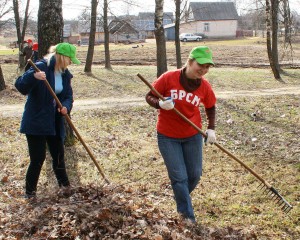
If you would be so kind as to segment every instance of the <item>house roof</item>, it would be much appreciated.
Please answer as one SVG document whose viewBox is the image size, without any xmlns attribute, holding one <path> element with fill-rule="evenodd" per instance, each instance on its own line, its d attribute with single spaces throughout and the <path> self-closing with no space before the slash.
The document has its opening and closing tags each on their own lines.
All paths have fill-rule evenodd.
<svg viewBox="0 0 300 240">
<path fill-rule="evenodd" d="M 109 25 L 109 29 L 110 33 L 114 34 L 115 33 L 138 33 L 138 32 L 131 24 L 124 20 L 114 19 L 116 20 L 112 20 Z"/>
<path fill-rule="evenodd" d="M 139 31 L 154 31 L 155 27 L 154 25 L 154 21 L 155 13 L 153 12 L 141 12 L 136 16 L 130 16 L 126 15 L 117 17 L 119 18 L 113 17 L 109 17 L 108 20 L 110 31 L 113 32 L 120 31 L 120 27 L 121 28 L 123 29 L 126 25 L 126 31 L 134 32 Z M 78 27 L 79 33 L 89 33 L 90 31 L 90 21 L 88 20 L 80 20 L 78 24 Z M 163 25 L 169 24 L 173 22 L 174 18 L 173 13 L 171 12 L 164 12 L 163 19 Z M 99 20 L 97 20 L 96 32 L 103 32 L 103 22 Z M 127 24 L 124 23 L 127 22 Z"/>
<path fill-rule="evenodd" d="M 155 17 L 155 13 L 153 12 L 139 12 L 139 13 L 137 17 L 138 19 L 143 20 L 153 20 Z M 174 16 L 173 12 L 164 12 L 163 15 L 163 19 L 167 19 L 171 21 L 172 23 L 174 20 Z"/>
<path fill-rule="evenodd" d="M 237 20 L 238 16 L 236 8 L 233 2 L 190 2 L 189 8 L 189 12 L 192 19 L 189 20 L 193 20 L 200 21 L 217 20 Z"/>
<path fill-rule="evenodd" d="M 79 20 L 78 23 L 78 32 L 81 33 L 90 33 L 90 27 L 91 25 L 89 20 Z M 98 21 L 97 19 L 96 28 L 96 32 L 104 32 L 103 27 L 103 23 Z"/>
<path fill-rule="evenodd" d="M 154 31 L 155 27 L 154 19 L 155 17 L 155 13 L 153 12 L 140 12 L 138 15 L 138 17 L 136 19 L 132 20 L 132 23 L 137 30 L 144 31 Z M 171 12 L 164 12 L 163 19 L 163 25 L 169 24 L 173 22 L 174 18 L 173 13 Z"/>
<path fill-rule="evenodd" d="M 175 27 L 175 23 L 170 23 L 172 24 L 168 24 L 164 25 L 164 29 L 167 29 Z"/>
</svg>

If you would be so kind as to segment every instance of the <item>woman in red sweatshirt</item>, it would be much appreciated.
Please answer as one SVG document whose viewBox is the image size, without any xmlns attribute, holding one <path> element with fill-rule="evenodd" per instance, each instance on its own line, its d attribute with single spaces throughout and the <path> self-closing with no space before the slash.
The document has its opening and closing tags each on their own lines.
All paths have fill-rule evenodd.
<svg viewBox="0 0 300 240">
<path fill-rule="evenodd" d="M 148 92 L 146 96 L 146 100 L 149 105 L 158 109 L 157 133 L 158 145 L 166 166 L 173 190 L 177 207 L 177 211 L 185 218 L 195 222 L 195 217 L 190 194 L 195 188 L 200 180 L 202 173 L 202 148 L 203 142 L 202 135 L 194 128 L 173 111 L 174 106 L 191 121 L 202 129 L 202 121 L 199 107 L 200 103 L 204 105 L 208 123 L 206 132 L 207 136 L 206 143 L 213 143 L 216 141 L 215 130 L 215 110 L 216 98 L 211 86 L 204 76 L 214 64 L 212 60 L 212 52 L 208 47 L 204 46 L 194 47 L 190 53 L 186 64 L 183 68 L 167 72 L 161 75 L 157 80 L 152 83 L 154 87 L 161 95 L 165 97 L 165 101 L 161 101 L 152 91 Z"/>
</svg>

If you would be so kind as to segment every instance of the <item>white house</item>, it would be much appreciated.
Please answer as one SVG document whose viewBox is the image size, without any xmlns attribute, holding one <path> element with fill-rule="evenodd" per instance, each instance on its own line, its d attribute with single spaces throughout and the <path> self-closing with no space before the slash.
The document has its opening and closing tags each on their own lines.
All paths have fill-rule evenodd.
<svg viewBox="0 0 300 240">
<path fill-rule="evenodd" d="M 190 2 L 187 16 L 185 21 L 180 24 L 180 33 L 200 33 L 205 34 L 206 37 L 210 38 L 214 38 L 235 37 L 238 25 L 238 16 L 236 8 L 233 2 Z"/>
</svg>

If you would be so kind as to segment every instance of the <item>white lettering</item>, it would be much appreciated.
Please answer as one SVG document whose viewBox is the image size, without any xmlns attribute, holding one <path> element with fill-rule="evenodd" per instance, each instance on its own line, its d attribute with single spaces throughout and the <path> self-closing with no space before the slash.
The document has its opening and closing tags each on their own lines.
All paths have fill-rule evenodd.
<svg viewBox="0 0 300 240">
<path fill-rule="evenodd" d="M 170 92 L 172 99 L 184 100 L 189 103 L 190 103 L 195 106 L 199 106 L 201 101 L 201 99 L 197 96 L 192 93 L 187 93 L 187 92 L 183 90 L 179 90 L 173 89 L 174 90 L 170 90 Z"/>
<path fill-rule="evenodd" d="M 190 97 L 194 96 L 193 95 L 192 93 L 188 93 L 186 97 L 186 101 L 190 103 L 191 102 Z"/>
<path fill-rule="evenodd" d="M 200 105 L 200 101 L 201 99 L 195 95 L 194 98 L 191 103 L 196 106 Z"/>
<path fill-rule="evenodd" d="M 177 90 L 170 90 L 172 100 L 173 99 L 177 99 L 178 97 Z"/>
<path fill-rule="evenodd" d="M 183 90 L 179 90 L 179 95 L 178 99 L 181 100 L 182 100 L 182 98 L 186 96 L 186 92 Z"/>
</svg>

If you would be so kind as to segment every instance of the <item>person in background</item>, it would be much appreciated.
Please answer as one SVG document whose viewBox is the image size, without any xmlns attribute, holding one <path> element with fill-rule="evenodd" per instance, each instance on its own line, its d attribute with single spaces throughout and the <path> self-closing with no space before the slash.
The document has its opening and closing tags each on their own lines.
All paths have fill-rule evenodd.
<svg viewBox="0 0 300 240">
<path fill-rule="evenodd" d="M 35 64 L 38 60 L 38 43 L 33 43 L 32 48 L 32 52 L 33 50 L 32 55 L 32 60 Z"/>
<path fill-rule="evenodd" d="M 68 43 L 60 43 L 50 48 L 49 54 L 36 64 L 41 71 L 36 73 L 32 67 L 16 80 L 15 85 L 19 92 L 27 96 L 27 99 L 21 123 L 20 132 L 26 134 L 29 152 L 30 160 L 26 175 L 25 192 L 25 198 L 31 199 L 36 197 L 37 186 L 42 166 L 46 156 L 46 144 L 52 157 L 52 166 L 60 188 L 59 195 L 68 196 L 71 194 L 71 189 L 65 166 L 64 153 L 64 145 L 65 131 L 63 119 L 66 114 L 70 113 L 73 103 L 73 93 L 71 85 L 71 80 L 73 76 L 69 71 L 68 67 L 71 63 L 80 64 L 80 62 L 76 57 L 76 47 Z M 63 107 L 59 108 L 43 81 L 48 81 L 50 85 L 60 101 Z"/>
<path fill-rule="evenodd" d="M 27 45 L 25 46 L 20 54 L 25 57 L 25 71 L 26 71 L 30 68 L 30 64 L 27 64 L 28 58 L 29 60 L 32 56 L 32 47 L 33 43 L 31 39 L 29 39 L 25 42 L 27 42 Z"/>
<path fill-rule="evenodd" d="M 190 222 L 196 222 L 190 194 L 195 188 L 199 182 L 202 174 L 202 153 L 203 139 L 201 134 L 172 110 L 175 104 L 177 109 L 191 121 L 200 128 L 202 128 L 202 121 L 199 107 L 200 103 L 204 105 L 208 123 L 206 134 L 206 143 L 213 143 L 216 141 L 215 130 L 215 112 L 216 98 L 213 90 L 211 86 L 204 76 L 214 64 L 212 58 L 212 51 L 206 46 L 200 46 L 192 49 L 189 55 L 187 62 L 183 68 L 167 72 L 161 75 L 157 80 L 153 82 L 153 86 L 161 95 L 165 97 L 165 101 L 160 100 L 152 91 L 148 92 L 146 96 L 147 103 L 158 110 L 157 132 L 158 146 L 165 163 L 171 183 L 178 211 L 184 219 Z"/>
</svg>

